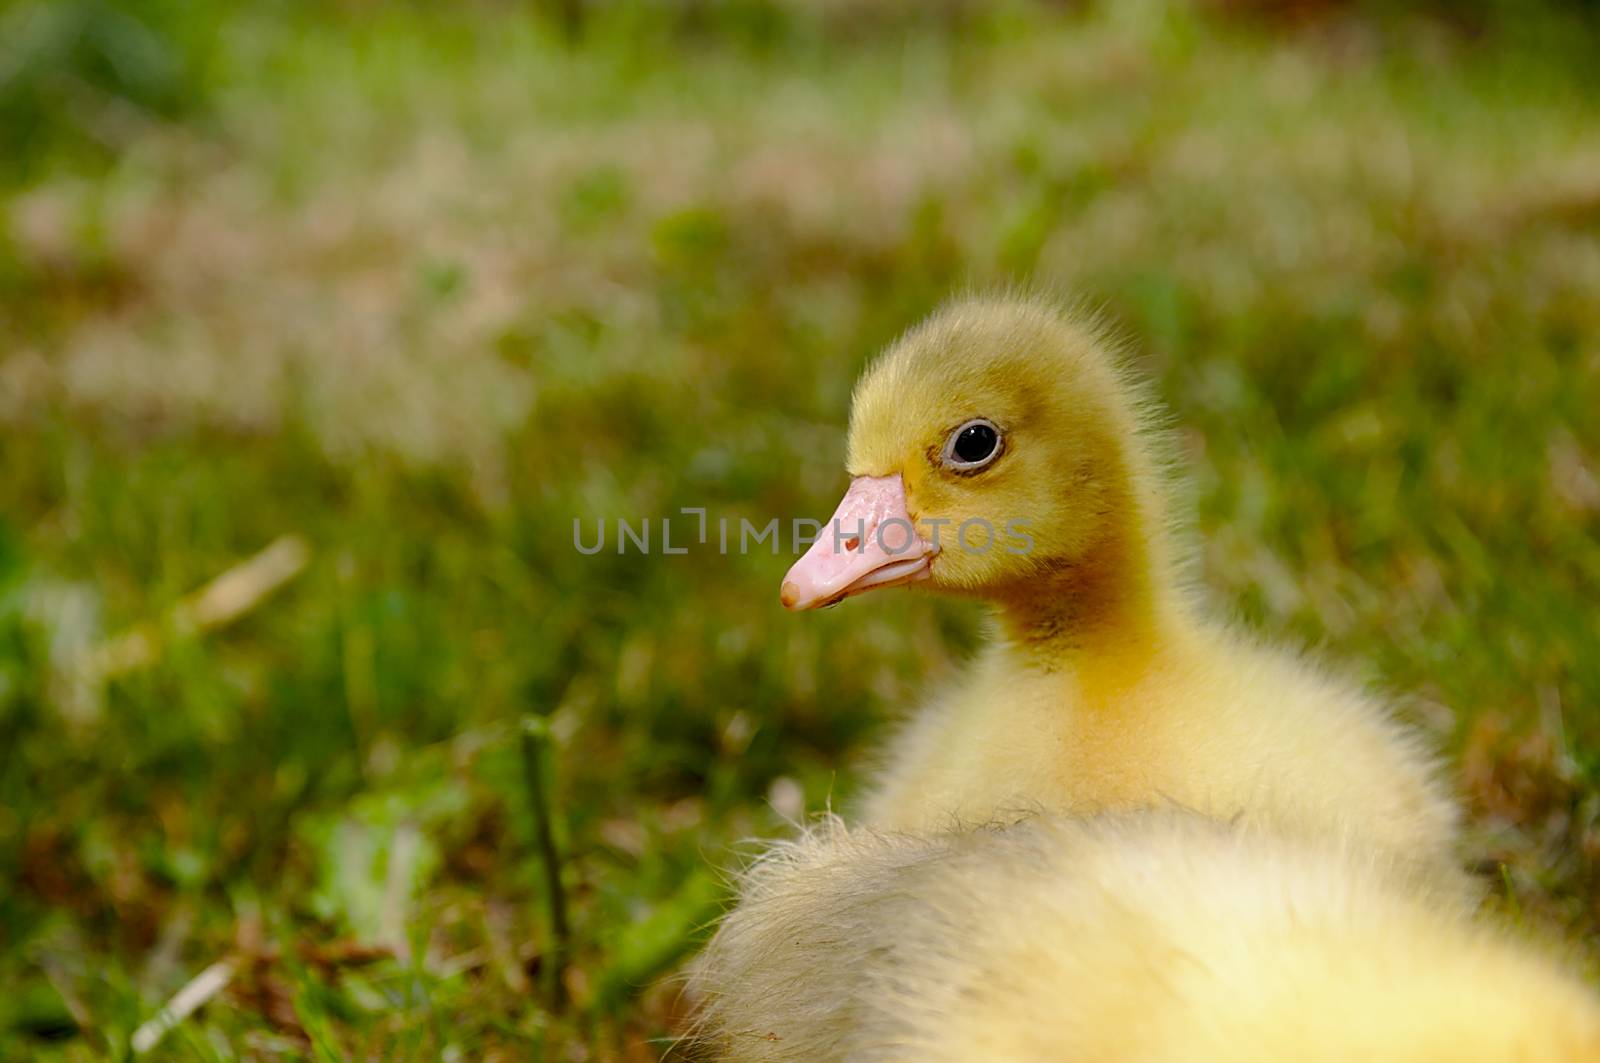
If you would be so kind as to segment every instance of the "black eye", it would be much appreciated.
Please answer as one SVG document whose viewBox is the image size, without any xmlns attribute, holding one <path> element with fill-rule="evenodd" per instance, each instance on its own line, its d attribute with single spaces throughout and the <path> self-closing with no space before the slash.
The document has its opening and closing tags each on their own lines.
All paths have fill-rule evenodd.
<svg viewBox="0 0 1600 1063">
<path fill-rule="evenodd" d="M 952 450 L 954 456 L 962 462 L 975 464 L 984 460 L 993 452 L 998 442 L 998 436 L 994 428 L 986 424 L 973 424 L 962 429 L 958 434 Z"/>
<path fill-rule="evenodd" d="M 960 471 L 975 471 L 988 465 L 999 455 L 1001 448 L 1001 436 L 997 426 L 985 419 L 975 419 L 960 426 L 952 432 L 946 444 L 943 462 L 953 469 Z"/>
</svg>

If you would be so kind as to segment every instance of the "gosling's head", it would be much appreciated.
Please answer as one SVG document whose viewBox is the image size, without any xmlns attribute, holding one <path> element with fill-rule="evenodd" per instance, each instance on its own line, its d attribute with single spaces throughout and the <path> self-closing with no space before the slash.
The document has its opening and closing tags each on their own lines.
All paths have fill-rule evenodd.
<svg viewBox="0 0 1600 1063">
<path fill-rule="evenodd" d="M 1132 538 L 1149 537 L 1156 479 L 1138 442 L 1141 421 L 1130 388 L 1100 332 L 1041 300 L 974 297 L 949 304 L 895 343 L 864 374 L 853 397 L 846 468 L 853 479 L 847 494 L 813 546 L 789 571 L 781 599 L 792 610 L 822 606 L 868 589 L 924 581 L 931 587 L 1002 599 L 1046 574 L 1067 571 L 1107 554 L 1126 555 Z"/>
</svg>

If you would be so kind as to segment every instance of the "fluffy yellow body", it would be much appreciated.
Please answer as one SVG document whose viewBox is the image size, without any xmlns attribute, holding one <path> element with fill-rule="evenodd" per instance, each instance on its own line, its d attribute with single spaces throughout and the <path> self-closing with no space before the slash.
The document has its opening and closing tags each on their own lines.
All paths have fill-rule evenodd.
<svg viewBox="0 0 1600 1063">
<path fill-rule="evenodd" d="M 1591 990 L 1549 958 L 1469 918 L 1470 904 L 1358 844 L 1293 838 L 1178 812 L 1087 818 L 1039 817 L 1005 829 L 930 836 L 886 835 L 831 824 L 769 853 L 746 881 L 745 896 L 702 957 L 693 977 L 705 1001 L 702 1036 L 715 1053 L 736 1063 L 969 1063 L 978 1059 L 1018 1063 L 1349 1063 L 1576 1063 L 1600 1059 L 1600 1006 Z"/>
</svg>

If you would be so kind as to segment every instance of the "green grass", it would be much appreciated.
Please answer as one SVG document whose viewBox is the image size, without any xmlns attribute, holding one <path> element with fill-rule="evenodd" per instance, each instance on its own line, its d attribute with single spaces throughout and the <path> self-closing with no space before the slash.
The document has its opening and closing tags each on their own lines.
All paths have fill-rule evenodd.
<svg viewBox="0 0 1600 1063">
<path fill-rule="evenodd" d="M 786 556 L 576 554 L 572 518 L 665 516 L 695 505 L 732 520 L 826 515 L 837 496 L 849 386 L 867 356 L 953 289 L 1028 278 L 1086 296 L 1119 322 L 1173 413 L 1195 490 L 1205 579 L 1221 608 L 1367 672 L 1451 753 L 1473 820 L 1469 854 L 1522 917 L 1592 939 L 1600 917 L 1600 165 L 1590 39 L 1540 19 L 1476 36 L 1413 20 L 1333 18 L 1296 29 L 1198 16 L 1178 6 L 943 8 L 917 22 L 892 5 L 795 9 L 751 3 L 594 15 L 575 44 L 518 8 L 270 8 L 216 19 L 216 36 L 173 36 L 180 92 L 50 78 L 27 166 L 12 170 L 0 211 L 0 891 L 0 1057 L 83 1059 L 125 1054 L 134 1030 L 213 961 L 234 964 L 232 985 L 160 1043 L 171 1058 L 655 1058 L 683 1025 L 671 973 L 717 913 L 740 839 L 782 832 L 782 812 L 847 804 L 880 729 L 971 649 L 980 618 L 968 608 L 897 594 L 798 619 L 775 604 Z M 305 571 L 232 623 L 196 634 L 169 620 L 185 596 L 285 534 L 309 544 Z M 566 1010 L 557 1015 L 537 792 L 547 793 L 572 932 Z M 100 683 L 84 654 L 141 624 L 155 634 L 153 659 Z M 530 717 L 548 731 L 546 791 L 532 791 L 522 735 Z"/>
</svg>

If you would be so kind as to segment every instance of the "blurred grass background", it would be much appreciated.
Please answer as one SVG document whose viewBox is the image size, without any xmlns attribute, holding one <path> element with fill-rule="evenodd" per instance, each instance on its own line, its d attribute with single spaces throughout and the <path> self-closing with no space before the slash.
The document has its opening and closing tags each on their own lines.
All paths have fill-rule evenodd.
<svg viewBox="0 0 1600 1063">
<path fill-rule="evenodd" d="M 153 1049 L 176 1059 L 657 1059 L 683 1024 L 671 973 L 718 911 L 739 840 L 783 830 L 783 818 L 848 800 L 873 737 L 973 645 L 973 610 L 902 594 L 796 619 L 775 605 L 786 555 L 578 556 L 571 522 L 709 507 L 713 517 L 825 516 L 837 498 L 849 386 L 866 357 L 956 287 L 1034 277 L 1104 305 L 1173 409 L 1197 493 L 1205 578 L 1222 607 L 1366 671 L 1448 750 L 1473 820 L 1469 853 L 1517 915 L 1592 943 L 1600 906 L 1600 56 L 1592 6 L 1100 3 L 692 0 L 646 5 L 0 1 L 0 1058 L 125 1057 L 137 1030 L 201 970 L 223 961 L 229 984 Z M 558 964 L 536 806 L 549 795 L 572 946 Z"/>
</svg>

